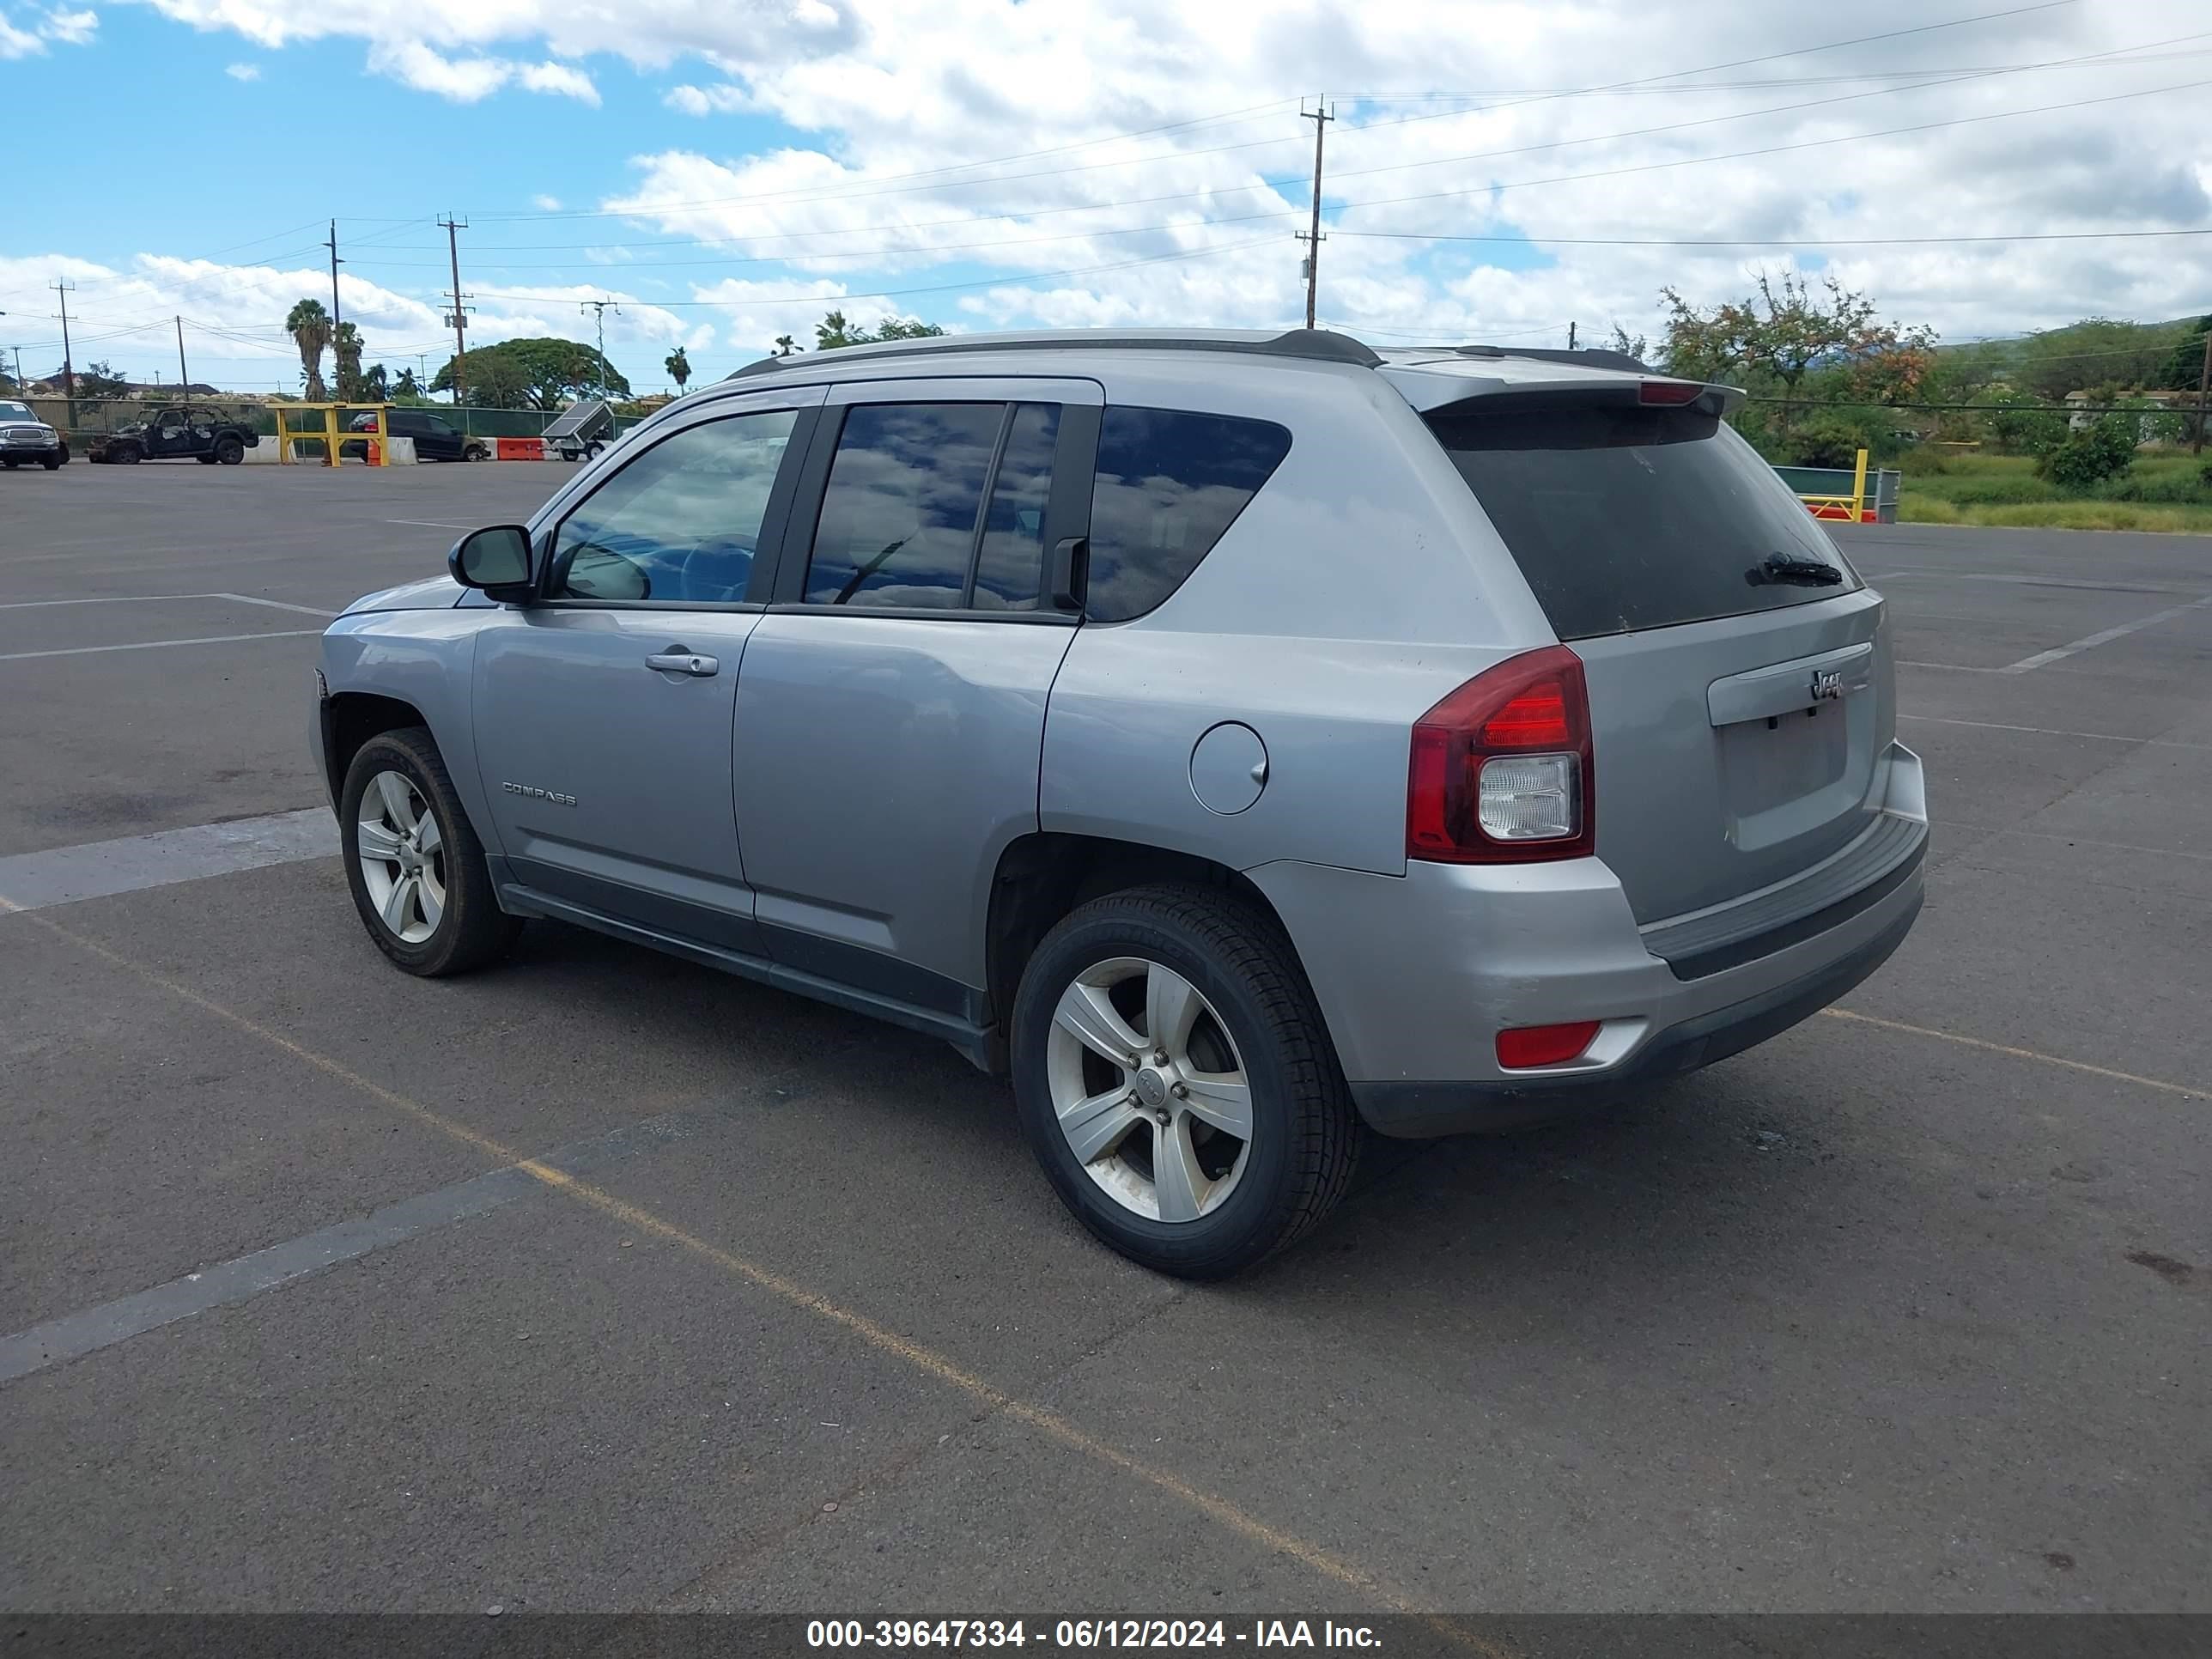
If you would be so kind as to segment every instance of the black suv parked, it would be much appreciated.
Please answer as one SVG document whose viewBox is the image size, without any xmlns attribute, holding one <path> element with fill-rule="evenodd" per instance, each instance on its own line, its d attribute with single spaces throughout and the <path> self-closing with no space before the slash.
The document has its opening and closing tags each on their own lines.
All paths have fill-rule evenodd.
<svg viewBox="0 0 2212 1659">
<path fill-rule="evenodd" d="M 411 439 L 418 461 L 471 461 L 489 459 L 491 453 L 489 440 L 465 435 L 441 416 L 423 409 L 392 409 L 386 412 L 386 429 L 391 434 Z M 373 432 L 376 422 L 374 410 L 354 416 L 349 425 L 356 432 Z M 341 446 L 341 455 L 349 459 L 366 459 L 367 443 L 350 440 Z"/>
</svg>

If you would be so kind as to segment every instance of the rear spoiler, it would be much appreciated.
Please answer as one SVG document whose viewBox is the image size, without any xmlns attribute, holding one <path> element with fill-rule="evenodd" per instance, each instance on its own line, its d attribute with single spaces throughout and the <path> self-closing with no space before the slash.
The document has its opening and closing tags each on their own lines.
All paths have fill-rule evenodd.
<svg viewBox="0 0 2212 1659">
<path fill-rule="evenodd" d="M 1747 395 L 1742 388 L 1649 374 L 1642 379 L 1578 379 L 1555 382 L 1493 380 L 1462 380 L 1449 390 L 1466 394 L 1425 405 L 1409 398 L 1425 420 L 1505 411 L 1512 408 L 1563 404 L 1686 409 L 1716 418 L 1727 416 L 1742 405 Z"/>
</svg>

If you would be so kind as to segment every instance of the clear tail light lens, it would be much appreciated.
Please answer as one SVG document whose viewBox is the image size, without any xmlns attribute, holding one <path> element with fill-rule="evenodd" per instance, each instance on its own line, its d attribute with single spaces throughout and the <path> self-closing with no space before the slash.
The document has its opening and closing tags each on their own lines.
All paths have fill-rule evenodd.
<svg viewBox="0 0 2212 1659">
<path fill-rule="evenodd" d="M 1581 661 L 1565 647 L 1553 645 L 1508 659 L 1462 685 L 1432 708 L 1413 727 L 1408 782 L 1407 850 L 1409 859 L 1463 863 L 1527 861 L 1589 856 L 1595 847 L 1593 757 L 1586 687 Z"/>
</svg>

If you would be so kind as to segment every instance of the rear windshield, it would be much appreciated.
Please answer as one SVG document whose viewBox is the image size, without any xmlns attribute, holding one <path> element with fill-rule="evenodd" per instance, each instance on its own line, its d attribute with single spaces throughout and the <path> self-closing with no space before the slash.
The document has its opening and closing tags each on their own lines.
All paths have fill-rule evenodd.
<svg viewBox="0 0 2212 1659">
<path fill-rule="evenodd" d="M 1632 632 L 1820 601 L 1861 586 L 1816 523 L 1748 443 L 1712 416 L 1686 410 L 1525 402 L 1483 398 L 1481 413 L 1440 412 L 1429 422 L 1503 539 L 1562 640 Z"/>
</svg>

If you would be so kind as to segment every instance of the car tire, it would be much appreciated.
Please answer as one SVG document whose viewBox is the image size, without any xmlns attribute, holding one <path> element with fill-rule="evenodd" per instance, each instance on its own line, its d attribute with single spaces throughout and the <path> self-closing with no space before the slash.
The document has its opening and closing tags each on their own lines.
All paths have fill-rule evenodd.
<svg viewBox="0 0 2212 1659">
<path fill-rule="evenodd" d="M 205 465 L 211 465 L 218 464 L 216 457 L 211 453 L 197 456 L 195 459 L 200 464 Z"/>
<path fill-rule="evenodd" d="M 1052 928 L 1027 963 L 1012 1015 L 1011 1055 L 1018 1109 L 1031 1147 L 1060 1197 L 1097 1237 L 1135 1261 L 1164 1273 L 1198 1280 L 1228 1277 L 1288 1246 L 1322 1221 L 1349 1187 L 1361 1128 L 1319 1010 L 1287 936 L 1261 908 L 1224 890 L 1177 884 L 1132 889 L 1085 903 Z M 1151 1047 L 1132 1067 L 1073 1034 L 1083 1025 L 1110 1048 L 1115 1029 Z M 1154 1010 L 1182 1027 L 1153 1044 Z M 1164 1181 L 1163 1152 L 1174 1153 L 1183 1174 Z M 1120 1027 L 1087 1020 L 1103 1000 Z M 1243 1081 L 1241 1119 L 1234 1080 Z"/>
<path fill-rule="evenodd" d="M 41 464 L 44 469 L 50 471 L 58 471 L 63 462 L 58 456 L 43 459 Z"/>
<path fill-rule="evenodd" d="M 398 967 L 420 977 L 441 977 L 471 971 L 499 958 L 510 947 L 522 924 L 500 909 L 480 842 L 468 819 L 429 731 L 415 726 L 387 732 L 370 738 L 353 757 L 340 793 L 339 818 L 347 881 L 360 917 L 374 941 Z M 421 831 L 425 823 L 434 826 L 434 845 L 424 850 Z"/>
<path fill-rule="evenodd" d="M 20 464 L 18 459 L 15 458 L 0 458 L 0 466 L 4 466 L 5 470 L 16 470 Z"/>
<path fill-rule="evenodd" d="M 134 445 L 126 444 L 118 447 L 112 453 L 110 459 L 115 463 L 120 465 L 136 465 L 142 458 L 139 449 Z"/>
<path fill-rule="evenodd" d="M 228 435 L 217 440 L 214 452 L 216 462 L 224 465 L 234 465 L 241 463 L 244 456 L 244 445 L 235 435 Z"/>
</svg>

